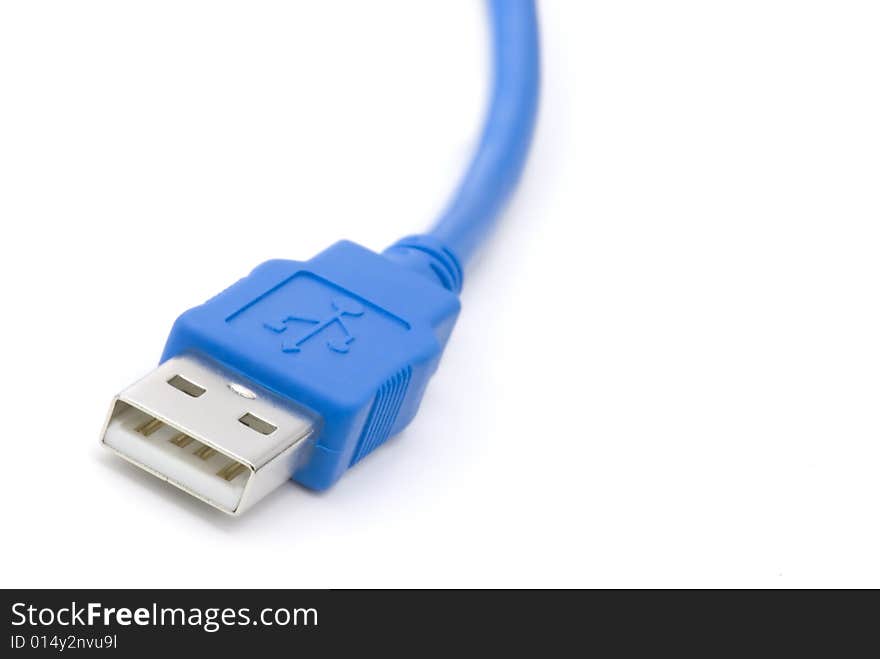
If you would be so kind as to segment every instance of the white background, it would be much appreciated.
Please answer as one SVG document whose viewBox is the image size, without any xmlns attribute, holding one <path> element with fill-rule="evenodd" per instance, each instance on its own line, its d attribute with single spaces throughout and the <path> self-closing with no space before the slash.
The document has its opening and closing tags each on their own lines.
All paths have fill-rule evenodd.
<svg viewBox="0 0 880 659">
<path fill-rule="evenodd" d="M 544 77 L 539 129 L 523 183 L 493 240 L 467 274 L 462 316 L 419 414 L 408 430 L 362 462 L 329 491 L 318 496 L 290 483 L 240 519 L 228 519 L 99 449 L 98 433 L 112 395 L 154 366 L 173 320 L 270 257 L 307 258 L 341 237 L 381 250 L 400 236 L 427 227 L 451 190 L 477 136 L 489 71 L 483 7 L 475 2 L 20 1 L 0 3 L 0 192 L 3 374 L 1 586 L 333 587 L 391 586 L 880 586 L 880 257 L 880 10 L 874 2 L 545 1 L 541 5 Z"/>
</svg>

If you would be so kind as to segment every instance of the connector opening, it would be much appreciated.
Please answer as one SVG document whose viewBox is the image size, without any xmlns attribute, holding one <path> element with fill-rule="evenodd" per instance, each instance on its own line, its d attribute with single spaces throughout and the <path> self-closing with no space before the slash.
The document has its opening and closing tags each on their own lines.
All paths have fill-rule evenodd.
<svg viewBox="0 0 880 659">
<path fill-rule="evenodd" d="M 239 514 L 289 479 L 312 445 L 308 440 L 321 422 L 316 416 L 291 401 L 285 400 L 220 365 L 195 355 L 185 354 L 165 361 L 158 368 L 122 392 L 115 398 L 102 433 L 102 443 L 130 462 L 227 513 Z"/>
<path fill-rule="evenodd" d="M 122 400 L 116 400 L 104 437 L 106 444 L 131 461 L 159 477 L 228 512 L 235 512 L 243 496 L 248 480 L 253 473 L 252 468 L 217 449 L 187 434 L 184 430 Z"/>
</svg>

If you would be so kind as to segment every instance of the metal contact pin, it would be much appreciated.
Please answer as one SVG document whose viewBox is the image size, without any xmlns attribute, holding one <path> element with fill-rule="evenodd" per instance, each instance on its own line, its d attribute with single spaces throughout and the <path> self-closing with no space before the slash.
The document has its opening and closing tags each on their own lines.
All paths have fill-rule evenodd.
<svg viewBox="0 0 880 659">
<path fill-rule="evenodd" d="M 217 475 L 228 481 L 230 481 L 243 472 L 247 468 L 242 464 L 231 460 L 229 463 L 217 472 Z"/>
<path fill-rule="evenodd" d="M 216 454 L 217 452 L 216 450 L 206 445 L 203 445 L 194 452 L 194 456 L 195 455 L 203 460 L 207 460 Z"/>
<path fill-rule="evenodd" d="M 194 439 L 183 433 L 178 433 L 168 441 L 172 443 L 181 448 L 184 448 L 190 444 Z"/>
<path fill-rule="evenodd" d="M 152 418 L 144 422 L 134 429 L 146 437 L 148 437 L 162 427 L 163 422 L 158 419 Z"/>
</svg>

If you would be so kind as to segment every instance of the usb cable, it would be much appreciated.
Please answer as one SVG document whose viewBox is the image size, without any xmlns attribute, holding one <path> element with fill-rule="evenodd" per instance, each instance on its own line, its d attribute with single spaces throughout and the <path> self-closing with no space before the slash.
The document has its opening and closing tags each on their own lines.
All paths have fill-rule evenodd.
<svg viewBox="0 0 880 659">
<path fill-rule="evenodd" d="M 533 0 L 488 0 L 493 48 L 493 89 L 479 146 L 451 202 L 430 231 L 401 239 L 380 254 L 348 241 L 340 241 L 306 262 L 272 259 L 207 302 L 182 314 L 171 329 L 159 367 L 115 397 L 102 433 L 102 443 L 129 461 L 227 513 L 238 515 L 288 479 L 318 491 L 330 487 L 344 472 L 406 426 L 415 415 L 430 377 L 435 371 L 458 314 L 464 265 L 488 234 L 520 177 L 531 141 L 537 109 L 539 81 L 538 28 Z"/>
</svg>

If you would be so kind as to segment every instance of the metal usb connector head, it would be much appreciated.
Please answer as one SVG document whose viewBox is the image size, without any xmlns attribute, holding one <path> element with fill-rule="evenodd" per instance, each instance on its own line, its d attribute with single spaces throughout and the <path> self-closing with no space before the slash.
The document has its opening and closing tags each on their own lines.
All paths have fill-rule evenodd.
<svg viewBox="0 0 880 659">
<path fill-rule="evenodd" d="M 120 393 L 114 400 L 102 433 L 102 443 L 130 462 L 229 514 L 239 514 L 287 480 L 304 458 L 316 425 L 315 417 L 211 361 L 191 354 L 169 359 L 144 378 Z"/>
</svg>

